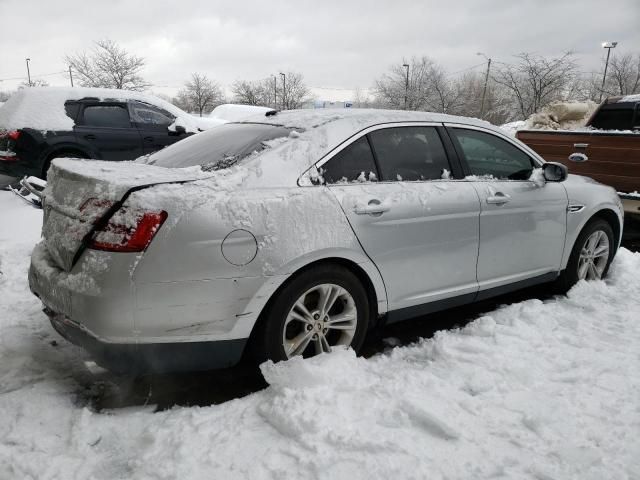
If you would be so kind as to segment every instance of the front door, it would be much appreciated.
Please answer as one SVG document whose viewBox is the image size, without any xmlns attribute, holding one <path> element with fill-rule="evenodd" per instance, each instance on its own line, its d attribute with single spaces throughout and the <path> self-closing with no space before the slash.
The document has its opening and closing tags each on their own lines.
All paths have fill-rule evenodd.
<svg viewBox="0 0 640 480">
<path fill-rule="evenodd" d="M 545 182 L 539 171 L 532 176 L 534 168 L 538 167 L 529 154 L 511 142 L 490 132 L 468 128 L 450 126 L 449 131 L 458 151 L 471 175 L 467 179 L 475 187 L 481 202 L 480 227 L 480 243 L 477 272 L 480 289 L 484 290 L 534 278 L 560 271 L 565 239 L 568 198 L 564 187 L 561 183 Z"/>
<path fill-rule="evenodd" d="M 176 120 L 171 114 L 157 107 L 143 102 L 134 101 L 129 103 L 132 121 L 139 131 L 142 139 L 143 149 L 145 154 L 152 153 L 185 138 L 186 134 L 180 134 L 176 132 L 169 132 L 168 127 Z"/>
<path fill-rule="evenodd" d="M 377 129 L 353 142 L 320 167 L 324 180 L 341 205 L 364 250 L 381 272 L 387 291 L 389 310 L 407 309 L 416 314 L 421 311 L 409 308 L 452 297 L 464 297 L 466 301 L 471 300 L 477 291 L 476 272 L 479 224 L 479 201 L 475 190 L 470 183 L 451 178 L 451 167 L 436 128 L 432 126 L 404 126 Z"/>
</svg>

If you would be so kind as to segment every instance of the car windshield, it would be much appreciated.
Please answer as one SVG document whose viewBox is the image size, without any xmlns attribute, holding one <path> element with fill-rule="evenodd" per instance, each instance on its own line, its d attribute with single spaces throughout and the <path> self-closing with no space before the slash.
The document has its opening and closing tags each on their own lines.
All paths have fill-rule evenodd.
<svg viewBox="0 0 640 480">
<path fill-rule="evenodd" d="M 201 166 L 204 171 L 217 170 L 230 167 L 254 152 L 265 148 L 265 142 L 279 138 L 288 136 L 292 129 L 280 126 L 255 123 L 231 123 L 218 126 L 205 132 L 197 134 L 151 155 L 146 163 L 171 168 L 177 168 L 195 166 Z"/>
</svg>

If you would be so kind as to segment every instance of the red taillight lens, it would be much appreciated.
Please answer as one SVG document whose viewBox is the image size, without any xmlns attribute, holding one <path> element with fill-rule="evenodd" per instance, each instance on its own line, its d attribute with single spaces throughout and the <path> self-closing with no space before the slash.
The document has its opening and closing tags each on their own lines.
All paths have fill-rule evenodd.
<svg viewBox="0 0 640 480">
<path fill-rule="evenodd" d="M 141 252 L 147 247 L 168 216 L 167 211 L 155 212 L 142 212 L 123 207 L 114 214 L 105 227 L 97 231 L 89 245 L 90 249 L 115 252 Z"/>
<path fill-rule="evenodd" d="M 9 131 L 7 135 L 10 140 L 17 141 L 20 135 L 20 131 Z"/>
</svg>

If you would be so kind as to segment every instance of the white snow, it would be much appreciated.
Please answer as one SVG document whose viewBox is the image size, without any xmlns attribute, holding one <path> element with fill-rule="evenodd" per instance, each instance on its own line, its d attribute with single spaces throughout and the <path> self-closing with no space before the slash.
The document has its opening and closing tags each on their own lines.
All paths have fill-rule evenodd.
<svg viewBox="0 0 640 480">
<path fill-rule="evenodd" d="M 100 99 L 129 100 L 137 100 L 151 104 L 163 109 L 180 119 L 180 123 L 190 132 L 195 132 L 212 127 L 210 120 L 201 121 L 168 102 L 152 95 L 139 92 L 113 89 L 91 88 L 47 87 L 33 87 L 19 90 L 10 97 L 0 110 L 0 128 L 8 130 L 27 128 L 46 131 L 51 130 L 71 130 L 74 125 L 74 121 L 66 115 L 64 104 L 66 100 L 77 100 L 88 97 L 96 97 Z"/>
<path fill-rule="evenodd" d="M 216 406 L 172 409 L 155 414 L 151 405 L 95 413 L 78 397 L 78 380 L 90 375 L 83 366 L 84 355 L 52 331 L 37 299 L 28 292 L 26 273 L 31 250 L 39 237 L 41 214 L 10 193 L 0 192 L 0 445 L 0 479 L 241 479 L 248 478 L 271 479 L 424 479 L 637 479 L 640 471 L 640 255 L 621 249 L 605 282 L 579 283 L 567 296 L 544 301 L 530 300 L 492 310 L 462 329 L 438 332 L 434 338 L 391 350 L 367 360 L 355 357 L 351 351 L 339 351 L 316 358 L 261 366 L 269 387 L 261 392 Z"/>
<path fill-rule="evenodd" d="M 244 120 L 248 117 L 256 115 L 263 115 L 269 111 L 273 111 L 273 109 L 268 107 L 236 104 L 223 104 L 216 107 L 210 114 L 210 118 L 231 122 L 236 122 Z"/>
<path fill-rule="evenodd" d="M 635 94 L 631 95 L 628 95 L 624 96 L 618 100 L 618 103 L 635 102 L 640 102 L 640 94 Z"/>
</svg>

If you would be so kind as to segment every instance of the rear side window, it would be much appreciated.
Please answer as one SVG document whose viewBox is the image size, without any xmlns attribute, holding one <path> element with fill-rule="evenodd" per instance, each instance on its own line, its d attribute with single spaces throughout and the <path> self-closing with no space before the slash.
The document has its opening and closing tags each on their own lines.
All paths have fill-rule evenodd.
<svg viewBox="0 0 640 480">
<path fill-rule="evenodd" d="M 97 127 L 124 128 L 130 128 L 131 126 L 128 112 L 126 106 L 114 105 L 94 105 L 94 106 L 85 106 L 83 117 L 83 125 Z"/>
<path fill-rule="evenodd" d="M 419 181 L 441 179 L 445 170 L 451 171 L 443 145 L 436 129 L 432 127 L 394 127 L 375 131 L 369 134 L 380 168 L 382 181 Z"/>
<path fill-rule="evenodd" d="M 527 154 L 510 143 L 494 135 L 474 130 L 454 128 L 451 131 L 470 169 L 472 175 L 483 176 L 491 176 L 498 179 L 521 180 L 526 180 L 530 177 L 534 165 L 531 159 Z"/>
<path fill-rule="evenodd" d="M 365 135 L 348 146 L 333 157 L 320 168 L 320 172 L 326 184 L 357 182 L 376 181 L 378 176 L 372 152 Z"/>
<path fill-rule="evenodd" d="M 65 104 L 65 110 L 68 117 L 75 121 L 78 115 L 80 107 L 79 103 L 67 101 Z"/>
<path fill-rule="evenodd" d="M 631 129 L 634 115 L 633 105 L 628 104 L 624 106 L 620 105 L 608 106 L 603 106 L 596 114 L 591 122 L 591 126 L 598 129 L 607 130 L 627 130 Z"/>
</svg>

